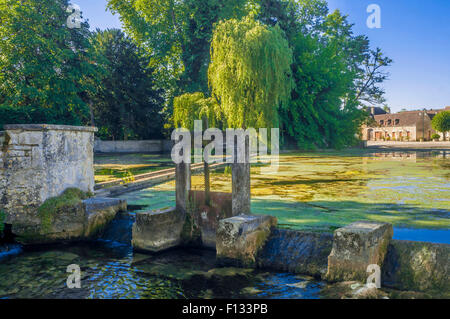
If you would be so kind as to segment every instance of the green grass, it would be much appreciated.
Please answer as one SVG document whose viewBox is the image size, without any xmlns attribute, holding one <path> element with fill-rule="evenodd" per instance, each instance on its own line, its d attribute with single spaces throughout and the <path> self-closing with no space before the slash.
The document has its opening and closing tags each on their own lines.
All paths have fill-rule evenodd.
<svg viewBox="0 0 450 319">
<path fill-rule="evenodd" d="M 76 188 L 68 188 L 59 196 L 50 198 L 45 201 L 38 209 L 38 215 L 41 220 L 41 228 L 43 232 L 50 232 L 52 225 L 54 216 L 56 215 L 58 211 L 67 207 L 72 207 L 81 203 L 81 201 L 90 197 L 90 194 L 84 192 Z"/>
</svg>

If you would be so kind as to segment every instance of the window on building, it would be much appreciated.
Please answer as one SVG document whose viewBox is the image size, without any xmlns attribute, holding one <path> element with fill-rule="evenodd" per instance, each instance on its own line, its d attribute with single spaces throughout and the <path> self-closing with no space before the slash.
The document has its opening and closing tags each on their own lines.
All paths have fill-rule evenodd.
<svg viewBox="0 0 450 319">
<path fill-rule="evenodd" d="M 387 122 L 387 125 L 391 125 L 392 123 L 393 122 L 389 119 Z"/>
<path fill-rule="evenodd" d="M 384 120 L 380 120 L 380 125 L 384 125 Z"/>
<path fill-rule="evenodd" d="M 395 125 L 399 125 L 400 120 L 399 119 L 395 119 Z"/>
</svg>

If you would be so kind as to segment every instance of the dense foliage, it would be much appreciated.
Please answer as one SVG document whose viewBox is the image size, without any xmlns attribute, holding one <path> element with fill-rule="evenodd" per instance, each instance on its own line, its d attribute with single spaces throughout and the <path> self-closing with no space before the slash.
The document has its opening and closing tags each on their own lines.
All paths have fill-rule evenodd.
<svg viewBox="0 0 450 319">
<path fill-rule="evenodd" d="M 247 11 L 247 0 L 184 0 L 180 1 L 170 0 L 108 0 L 108 5 L 111 10 L 118 13 L 126 31 L 136 42 L 146 49 L 147 53 L 151 59 L 151 65 L 156 68 L 160 80 L 165 83 L 172 93 L 176 95 L 185 92 L 191 93 L 198 92 L 208 93 L 207 78 L 207 70 L 210 59 L 209 50 L 214 24 L 222 19 L 237 18 L 244 16 Z"/>
<path fill-rule="evenodd" d="M 110 8 L 119 13 L 127 31 L 151 56 L 153 65 L 164 74 L 166 82 L 172 93 L 168 95 L 168 105 L 172 105 L 170 97 L 186 93 L 199 92 L 217 99 L 229 126 L 259 126 L 280 125 L 284 143 L 303 148 L 326 147 L 342 147 L 353 144 L 357 139 L 360 125 L 367 119 L 366 106 L 384 104 L 383 90 L 380 84 L 388 78 L 383 69 L 393 62 L 384 56 L 379 48 L 372 50 L 367 37 L 353 34 L 353 27 L 339 11 L 329 13 L 326 0 L 242 0 L 228 1 L 210 0 L 206 1 L 194 0 L 175 1 L 171 0 L 109 0 Z M 261 48 L 275 52 L 284 52 L 280 59 L 274 59 Z M 284 84 L 291 73 L 292 90 L 287 93 Z M 187 106 L 189 99 L 186 95 L 183 100 L 184 108 L 196 108 L 198 103 L 194 101 L 192 106 Z M 206 71 L 209 66 L 209 89 L 206 80 Z M 286 61 L 290 61 L 291 72 L 286 71 Z M 179 113 L 181 100 L 176 100 Z M 262 89 L 256 94 L 255 85 Z M 211 57 L 207 53 L 211 45 Z M 247 16 L 254 16 L 257 22 Z"/>
<path fill-rule="evenodd" d="M 0 126 L 6 123 L 33 123 L 40 122 L 79 125 L 89 120 L 89 107 L 84 98 L 86 94 L 95 90 L 95 84 L 100 81 L 102 73 L 94 62 L 95 58 L 89 44 L 89 27 L 87 23 L 82 23 L 80 28 L 69 29 L 66 25 L 68 0 L 45 1 L 25 0 L 21 1 L 13 0 L 0 0 Z"/>
<path fill-rule="evenodd" d="M 300 148 L 331 147 L 338 148 L 350 145 L 356 142 L 360 126 L 367 117 L 364 107 L 368 105 L 380 104 L 384 102 L 382 89 L 379 85 L 388 77 L 382 68 L 393 61 L 383 56 L 380 49 L 371 51 L 367 37 L 353 35 L 352 25 L 348 23 L 346 17 L 341 15 L 339 10 L 329 14 L 326 1 L 316 0 L 287 1 L 283 0 L 262 0 L 261 10 L 259 14 L 261 21 L 272 25 L 277 24 L 284 30 L 293 51 L 294 62 L 292 66 L 295 83 L 289 106 L 280 110 L 282 138 L 284 142 Z"/>
<path fill-rule="evenodd" d="M 222 112 L 217 101 L 213 98 L 206 98 L 202 92 L 191 93 L 187 93 L 175 98 L 174 101 L 173 122 L 176 128 L 185 128 L 190 130 L 194 130 L 194 121 L 207 119 L 209 127 L 220 128 L 223 126 L 223 121 Z"/>
<path fill-rule="evenodd" d="M 434 116 L 432 120 L 432 126 L 436 131 L 441 132 L 443 133 L 444 139 L 445 140 L 446 133 L 450 131 L 450 111 L 443 111 Z"/>
<path fill-rule="evenodd" d="M 219 99 L 228 127 L 252 127 L 256 128 L 263 127 L 271 127 L 278 124 L 278 105 L 289 100 L 291 89 L 291 76 L 292 52 L 279 26 L 272 27 L 264 25 L 250 17 L 246 17 L 240 20 L 232 19 L 224 21 L 218 24 L 214 33 L 211 48 L 212 62 L 209 68 L 209 81 L 213 95 Z"/>
<path fill-rule="evenodd" d="M 367 118 L 366 106 L 384 104 L 382 84 L 389 76 L 383 70 L 393 62 L 378 48 L 371 49 L 368 37 L 353 34 L 353 27 L 339 11 L 329 13 L 326 0 L 108 0 L 108 9 L 119 14 L 127 35 L 113 30 L 91 34 L 85 21 L 80 28 L 69 29 L 66 25 L 68 0 L 42 1 L 0 0 L 0 123 L 25 123 L 94 124 L 100 127 L 100 137 L 116 139 L 153 138 L 160 136 L 164 121 L 167 128 L 185 124 L 190 127 L 192 119 L 207 118 L 211 126 L 250 127 L 281 127 L 282 142 L 301 148 L 330 147 L 340 148 L 355 143 L 360 126 Z"/>
<path fill-rule="evenodd" d="M 106 31 L 98 31 L 93 37 L 93 46 L 97 55 L 103 57 L 103 66 L 108 75 L 97 88 L 96 93 L 90 96 L 96 125 L 99 129 L 98 135 L 103 139 L 123 140 L 132 139 L 156 139 L 162 136 L 163 119 L 161 112 L 164 102 L 162 89 L 156 86 L 152 68 L 148 67 L 149 61 L 138 47 L 119 30 L 108 30 Z"/>
</svg>

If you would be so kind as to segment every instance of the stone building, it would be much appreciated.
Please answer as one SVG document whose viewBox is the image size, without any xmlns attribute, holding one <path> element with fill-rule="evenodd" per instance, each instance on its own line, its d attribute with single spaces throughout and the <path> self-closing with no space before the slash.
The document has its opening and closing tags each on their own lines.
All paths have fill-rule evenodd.
<svg viewBox="0 0 450 319">
<path fill-rule="evenodd" d="M 450 106 L 447 106 L 445 109 L 433 110 L 405 111 L 391 114 L 378 107 L 371 107 L 369 110 L 371 114 L 372 123 L 362 127 L 362 139 L 370 141 L 390 140 L 391 141 L 418 141 L 422 139 L 427 141 L 431 140 L 431 136 L 436 133 L 440 135 L 442 141 L 443 139 L 443 133 L 435 131 L 432 127 L 431 122 L 434 116 L 440 112 L 445 111 L 450 111 Z M 449 134 L 447 132 L 447 141 Z"/>
</svg>

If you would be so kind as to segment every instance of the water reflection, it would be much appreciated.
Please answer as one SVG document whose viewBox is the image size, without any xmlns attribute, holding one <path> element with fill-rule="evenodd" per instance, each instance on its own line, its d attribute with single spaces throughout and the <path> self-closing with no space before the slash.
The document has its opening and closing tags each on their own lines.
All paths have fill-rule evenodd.
<svg viewBox="0 0 450 319">
<path fill-rule="evenodd" d="M 311 278 L 296 276 L 292 274 L 264 272 L 251 269 L 217 268 L 215 262 L 215 253 L 211 251 L 197 250 L 174 250 L 156 255 L 145 255 L 133 252 L 130 246 L 112 241 L 99 241 L 94 243 L 81 245 L 42 247 L 37 250 L 27 251 L 18 256 L 4 260 L 0 264 L 0 298 L 38 298 L 151 299 L 168 298 L 172 299 L 197 298 L 318 298 L 322 284 Z M 81 289 L 67 289 L 66 284 L 67 275 L 66 267 L 70 264 L 79 264 L 82 272 Z"/>
</svg>

